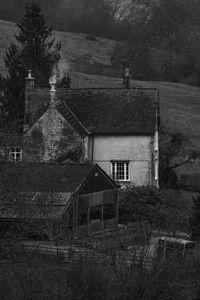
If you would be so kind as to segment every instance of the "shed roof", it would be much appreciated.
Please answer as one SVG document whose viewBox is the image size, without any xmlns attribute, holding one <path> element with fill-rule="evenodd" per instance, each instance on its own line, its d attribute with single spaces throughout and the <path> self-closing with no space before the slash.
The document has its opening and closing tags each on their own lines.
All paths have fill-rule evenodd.
<svg viewBox="0 0 200 300">
<path fill-rule="evenodd" d="M 95 191 L 104 190 L 112 188 L 118 188 L 118 186 L 98 165 L 71 163 L 60 164 L 56 163 L 29 163 L 27 164 L 22 164 L 10 165 L 0 173 L 0 187 L 1 191 L 0 198 L 0 219 L 6 220 L 13 219 L 30 219 L 43 219 L 47 218 L 56 219 L 60 219 L 65 210 L 70 203 L 70 197 L 75 192 L 87 192 L 89 187 L 90 193 L 94 193 L 93 188 L 95 185 L 93 178 L 94 178 L 97 185 Z M 101 180 L 100 176 L 103 176 L 104 181 Z M 100 182 L 98 180 L 100 177 Z"/>
<path fill-rule="evenodd" d="M 94 167 L 95 166 L 90 164 L 68 163 L 62 165 L 58 163 L 30 163 L 26 164 L 20 163 L 22 164 L 10 165 L 4 171 L 0 173 L 1 186 L 9 191 L 30 191 L 37 192 L 41 191 L 56 192 L 74 192 Z"/>
<path fill-rule="evenodd" d="M 155 90 L 128 89 L 116 88 L 104 89 L 97 88 L 99 89 L 58 89 L 57 94 L 57 103 L 56 107 L 60 114 L 82 135 L 86 135 L 87 133 L 96 134 L 154 134 L 156 123 L 157 98 L 157 94 Z M 49 100 L 49 93 L 48 89 L 38 89 L 35 93 L 35 103 L 42 103 L 43 108 Z"/>
<path fill-rule="evenodd" d="M 43 219 L 47 219 L 56 220 L 61 218 L 64 212 L 70 203 L 70 199 L 71 193 L 65 193 L 59 192 L 61 193 L 39 192 L 20 192 L 16 195 L 15 193 L 10 192 L 4 200 L 1 196 L 0 203 L 0 219 L 6 220 L 11 219 L 19 220 L 24 219 L 32 220 Z"/>
</svg>

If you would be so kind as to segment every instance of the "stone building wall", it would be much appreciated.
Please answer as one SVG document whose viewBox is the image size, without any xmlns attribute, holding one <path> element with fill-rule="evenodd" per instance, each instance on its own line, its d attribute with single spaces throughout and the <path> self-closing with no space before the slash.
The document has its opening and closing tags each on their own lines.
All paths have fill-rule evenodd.
<svg viewBox="0 0 200 300">
<path fill-rule="evenodd" d="M 78 161 L 82 161 L 82 139 L 77 133 L 58 112 L 54 107 L 50 107 L 46 112 L 28 131 L 24 136 L 23 149 L 23 157 L 25 161 L 46 161 L 44 162 L 69 159 Z"/>
</svg>

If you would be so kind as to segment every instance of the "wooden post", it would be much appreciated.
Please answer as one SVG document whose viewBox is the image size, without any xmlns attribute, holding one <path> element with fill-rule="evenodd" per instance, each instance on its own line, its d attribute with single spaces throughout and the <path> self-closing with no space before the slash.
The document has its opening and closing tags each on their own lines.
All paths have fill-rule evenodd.
<svg viewBox="0 0 200 300">
<path fill-rule="evenodd" d="M 78 219 L 78 196 L 76 193 L 76 197 L 75 206 L 76 204 L 75 209 L 75 223 L 76 235 L 77 233 Z"/>
<path fill-rule="evenodd" d="M 102 222 L 101 227 L 102 231 L 104 228 L 104 218 L 103 211 L 104 209 L 103 202 L 102 200 L 101 209 L 101 224 Z"/>
<path fill-rule="evenodd" d="M 72 206 L 73 208 L 73 237 L 76 235 L 77 231 L 77 197 L 78 199 L 77 193 L 75 196 L 74 194 Z"/>
<path fill-rule="evenodd" d="M 87 219 L 87 235 L 89 235 L 89 231 L 90 221 L 90 206 L 88 206 Z M 90 204 L 89 203 L 89 205 L 90 205 Z"/>
<path fill-rule="evenodd" d="M 119 190 L 117 190 L 117 197 L 115 205 L 115 212 L 116 216 L 115 214 L 116 220 L 116 226 L 118 226 L 118 217 L 119 219 L 118 209 L 119 195 Z"/>
</svg>

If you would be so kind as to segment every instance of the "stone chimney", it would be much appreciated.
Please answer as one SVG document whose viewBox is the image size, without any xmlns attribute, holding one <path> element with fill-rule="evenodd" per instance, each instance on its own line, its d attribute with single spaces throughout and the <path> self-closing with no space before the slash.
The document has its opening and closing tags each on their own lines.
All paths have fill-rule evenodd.
<svg viewBox="0 0 200 300">
<path fill-rule="evenodd" d="M 25 103 L 24 120 L 24 131 L 26 131 L 29 129 L 31 120 L 31 117 L 33 113 L 33 105 L 34 97 L 33 93 L 34 89 L 34 84 L 35 78 L 32 77 L 31 70 L 29 70 L 28 73 L 28 77 L 25 78 Z"/>
<path fill-rule="evenodd" d="M 54 81 L 50 83 L 51 87 L 50 94 L 50 107 L 54 108 L 55 107 L 56 97 L 56 89 L 55 88 L 56 82 Z"/>
<path fill-rule="evenodd" d="M 130 71 L 129 67 L 126 67 L 124 70 L 124 87 L 126 88 L 130 88 L 130 77 L 131 79 Z"/>
</svg>

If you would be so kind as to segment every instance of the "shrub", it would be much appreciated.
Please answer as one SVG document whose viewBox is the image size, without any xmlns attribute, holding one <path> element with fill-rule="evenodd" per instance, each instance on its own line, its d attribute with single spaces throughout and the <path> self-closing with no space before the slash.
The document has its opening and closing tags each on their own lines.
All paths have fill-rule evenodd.
<svg viewBox="0 0 200 300">
<path fill-rule="evenodd" d="M 97 37 L 96 36 L 92 34 L 88 34 L 88 36 L 87 34 L 85 38 L 90 41 L 98 41 Z"/>
<path fill-rule="evenodd" d="M 121 191 L 120 195 L 119 214 L 121 222 L 126 224 L 129 222 L 147 222 L 152 228 L 157 229 L 166 229 L 172 231 L 177 229 L 187 223 L 189 216 L 188 217 L 189 211 L 189 203 L 185 200 L 183 201 L 181 192 L 173 190 L 159 190 L 155 188 L 151 187 L 136 187 L 129 185 L 125 190 Z"/>
</svg>

